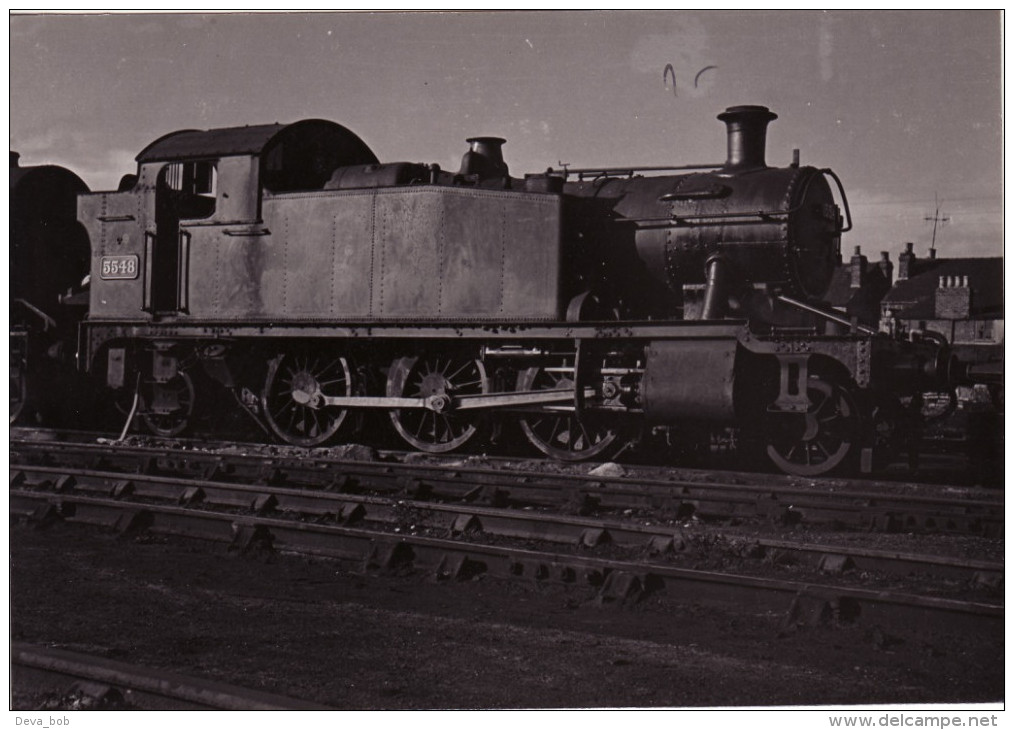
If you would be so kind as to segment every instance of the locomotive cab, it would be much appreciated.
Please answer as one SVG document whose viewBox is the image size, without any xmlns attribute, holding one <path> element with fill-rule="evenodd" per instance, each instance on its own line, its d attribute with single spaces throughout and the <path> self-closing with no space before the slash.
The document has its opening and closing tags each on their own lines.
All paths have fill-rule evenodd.
<svg viewBox="0 0 1014 730">
<path fill-rule="evenodd" d="M 375 163 L 377 158 L 359 138 L 340 125 L 320 120 L 310 120 L 288 125 L 269 125 L 205 131 L 182 131 L 167 135 L 152 143 L 137 156 L 138 171 L 135 183 L 125 190 L 82 196 L 78 217 L 88 227 L 92 240 L 100 243 L 96 250 L 91 305 L 91 319 L 167 317 L 189 314 L 191 297 L 191 246 L 222 237 L 241 239 L 262 234 L 263 196 L 296 190 L 320 190 L 339 166 Z"/>
</svg>

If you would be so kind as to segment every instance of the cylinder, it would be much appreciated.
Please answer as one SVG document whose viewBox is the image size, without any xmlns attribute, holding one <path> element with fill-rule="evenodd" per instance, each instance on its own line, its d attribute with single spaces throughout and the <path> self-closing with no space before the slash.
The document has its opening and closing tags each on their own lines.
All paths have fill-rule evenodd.
<svg viewBox="0 0 1014 730">
<path fill-rule="evenodd" d="M 647 359 L 642 388 L 646 416 L 650 422 L 662 424 L 691 421 L 702 422 L 731 422 L 735 415 L 734 390 L 737 338 L 731 337 L 726 339 L 663 341 L 652 342 L 647 350 Z"/>
</svg>

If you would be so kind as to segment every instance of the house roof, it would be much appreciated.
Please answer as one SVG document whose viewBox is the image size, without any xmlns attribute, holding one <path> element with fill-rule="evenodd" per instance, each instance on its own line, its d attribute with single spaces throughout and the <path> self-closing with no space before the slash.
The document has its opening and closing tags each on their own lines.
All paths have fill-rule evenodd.
<svg viewBox="0 0 1014 730">
<path fill-rule="evenodd" d="M 968 283 L 971 290 L 971 317 L 1003 318 L 1003 257 L 998 257 L 982 258 L 916 259 L 912 262 L 909 279 L 898 280 L 884 298 L 883 305 L 893 310 L 897 316 L 903 319 L 935 319 L 935 297 L 940 277 L 968 277 Z"/>
<path fill-rule="evenodd" d="M 867 324 L 876 324 L 880 316 L 880 301 L 891 285 L 876 262 L 867 263 L 864 285 L 859 288 L 852 288 L 852 269 L 851 262 L 847 261 L 836 267 L 824 298 L 831 306 L 847 313 L 850 317 L 855 316 Z"/>
<path fill-rule="evenodd" d="M 857 292 L 875 290 L 878 297 L 887 287 L 887 283 L 881 270 L 875 262 L 868 262 L 866 272 L 866 285 L 861 289 L 855 289 L 851 287 L 852 279 L 851 264 L 848 260 L 836 266 L 832 278 L 824 297 L 827 302 L 836 307 L 843 307 L 856 298 Z"/>
</svg>

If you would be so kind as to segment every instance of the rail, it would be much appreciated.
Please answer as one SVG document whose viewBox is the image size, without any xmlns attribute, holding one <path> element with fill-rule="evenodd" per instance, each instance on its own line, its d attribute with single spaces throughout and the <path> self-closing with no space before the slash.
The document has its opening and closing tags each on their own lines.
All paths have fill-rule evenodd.
<svg viewBox="0 0 1014 730">
<path fill-rule="evenodd" d="M 333 710 L 328 706 L 204 679 L 70 651 L 20 642 L 11 642 L 11 665 L 13 680 L 62 687 L 70 680 L 85 680 L 89 695 L 95 699 L 117 697 L 125 704 L 145 709 L 209 709 L 253 711 L 274 710 Z M 31 677 L 18 678 L 29 672 Z"/>
<path fill-rule="evenodd" d="M 472 467 L 392 463 L 328 458 L 247 456 L 200 451 L 116 446 L 12 441 L 11 468 L 36 464 L 52 470 L 63 464 L 89 463 L 127 478 L 138 473 L 203 475 L 207 478 L 315 488 L 354 488 L 375 490 L 424 492 L 446 499 L 492 499 L 504 504 L 554 507 L 580 499 L 600 510 L 644 510 L 656 514 L 708 519 L 753 518 L 808 524 L 836 523 L 866 530 L 940 531 L 970 534 L 997 535 L 1003 532 L 1004 508 L 1003 498 L 981 498 L 972 492 L 947 490 L 932 494 L 911 494 L 872 489 L 826 489 L 794 485 L 790 482 L 770 485 L 631 477 L 609 477 Z"/>
<path fill-rule="evenodd" d="M 20 467 L 11 471 L 13 511 L 28 520 L 37 519 L 37 495 L 50 495 L 63 513 L 81 496 L 113 496 L 118 499 L 162 500 L 171 504 L 208 508 L 249 509 L 257 512 L 310 516 L 314 519 L 333 519 L 346 525 L 370 522 L 394 530 L 405 523 L 405 514 L 411 514 L 414 528 L 452 534 L 477 530 L 493 536 L 593 547 L 607 544 L 619 547 L 671 551 L 687 547 L 681 528 L 670 524 L 646 523 L 641 519 L 600 518 L 485 506 L 472 500 L 453 502 L 406 498 L 403 493 L 390 497 L 348 492 L 168 476 L 159 476 L 90 470 L 43 467 Z M 792 556 L 793 563 L 823 570 L 834 565 L 851 569 L 905 575 L 913 571 L 969 581 L 995 583 L 1003 580 L 1003 563 L 830 544 L 820 544 L 723 533 L 720 529 L 706 532 L 711 548 L 718 553 L 726 550 L 761 560 L 774 556 Z M 26 499 L 32 507 L 17 506 Z"/>
<path fill-rule="evenodd" d="M 142 530 L 226 543 L 234 550 L 261 549 L 330 558 L 366 571 L 394 570 L 428 574 L 443 580 L 471 579 L 481 575 L 504 579 L 557 583 L 595 590 L 603 601 L 625 601 L 651 595 L 678 601 L 691 597 L 695 603 L 715 603 L 741 606 L 746 601 L 757 610 L 792 612 L 792 606 L 801 601 L 818 603 L 817 616 L 832 612 L 844 622 L 854 622 L 867 613 L 877 622 L 903 626 L 919 625 L 936 630 L 985 632 L 1002 635 L 1005 608 L 998 604 L 914 594 L 887 589 L 774 578 L 673 566 L 659 559 L 628 560 L 593 557 L 570 550 L 546 551 L 486 540 L 464 529 L 449 537 L 397 533 L 338 524 L 232 510 L 213 510 L 114 498 L 77 496 L 60 500 L 65 519 L 124 532 Z M 46 494 L 18 495 L 46 503 Z"/>
</svg>

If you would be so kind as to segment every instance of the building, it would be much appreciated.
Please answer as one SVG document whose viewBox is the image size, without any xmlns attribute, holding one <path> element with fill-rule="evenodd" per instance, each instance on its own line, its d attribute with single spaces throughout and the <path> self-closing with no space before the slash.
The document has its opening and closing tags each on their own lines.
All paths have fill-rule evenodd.
<svg viewBox="0 0 1014 730">
<path fill-rule="evenodd" d="M 835 271 L 825 296 L 826 301 L 834 308 L 845 314 L 850 320 L 855 319 L 861 324 L 873 327 L 877 327 L 881 318 L 881 302 L 892 287 L 893 267 L 888 252 L 881 252 L 881 259 L 872 265 L 862 253 L 860 247 L 856 245 L 853 255 L 849 261 L 838 266 Z"/>
<path fill-rule="evenodd" d="M 1003 361 L 1003 258 L 937 258 L 935 250 L 930 248 L 929 258 L 920 259 L 915 256 L 912 243 L 908 243 L 904 252 L 899 256 L 896 281 L 880 302 L 881 326 L 900 328 L 904 331 L 923 329 L 939 333 L 945 337 L 962 360 L 977 363 Z"/>
</svg>

